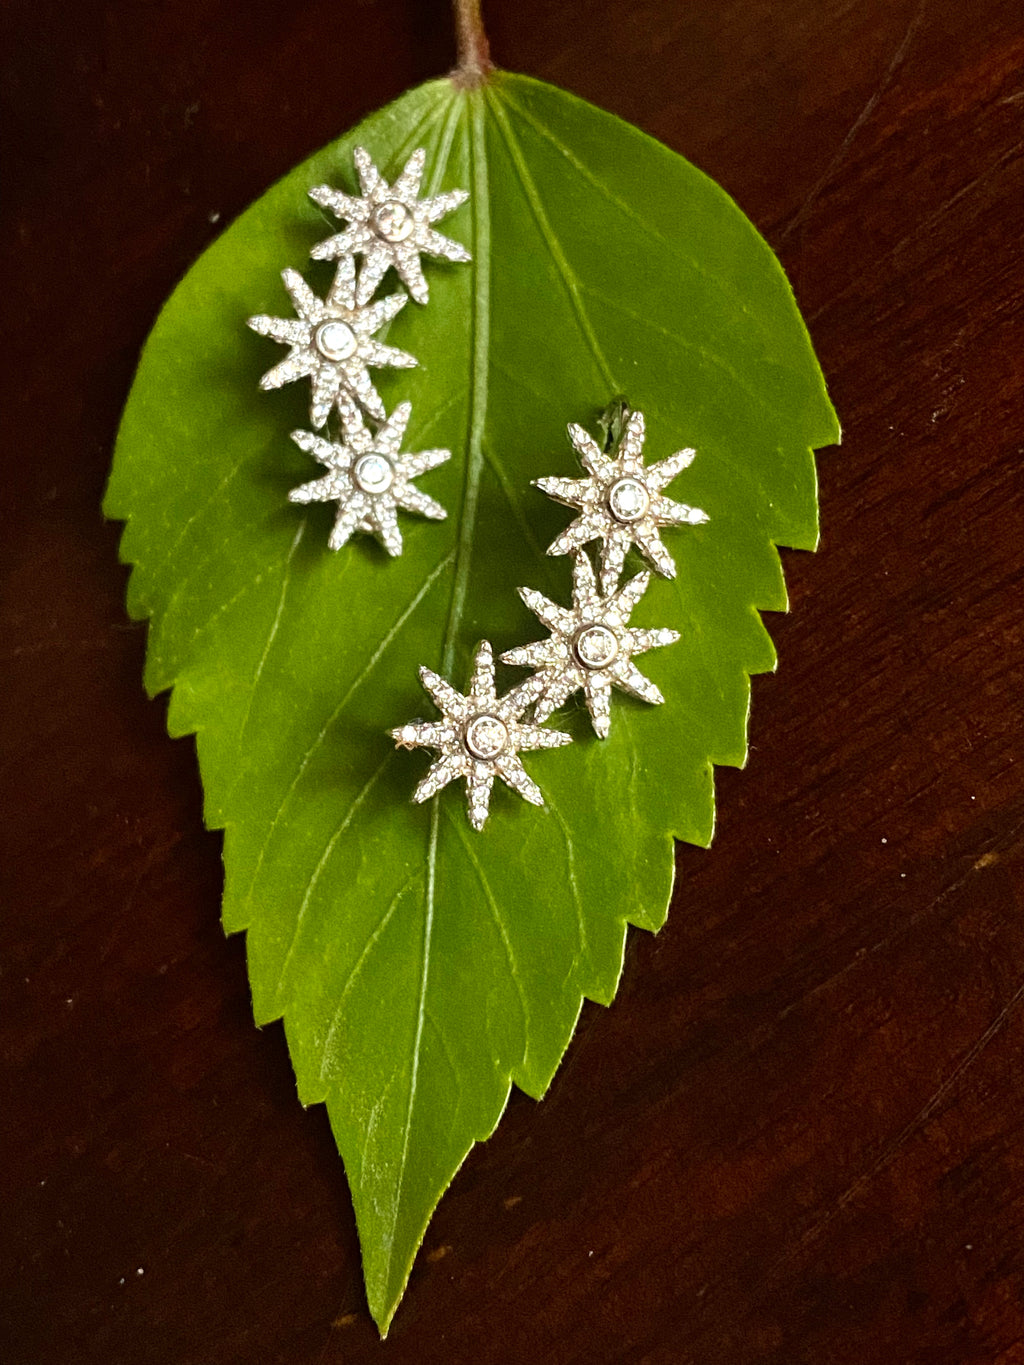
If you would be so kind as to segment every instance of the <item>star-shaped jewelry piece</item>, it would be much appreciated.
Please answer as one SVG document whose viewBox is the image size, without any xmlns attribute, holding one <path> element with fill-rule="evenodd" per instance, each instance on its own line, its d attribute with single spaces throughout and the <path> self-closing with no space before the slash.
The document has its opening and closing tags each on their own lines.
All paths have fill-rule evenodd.
<svg viewBox="0 0 1024 1365">
<path fill-rule="evenodd" d="M 436 749 L 439 755 L 414 792 L 413 801 L 424 802 L 455 778 L 465 777 L 470 824 L 479 831 L 488 817 L 490 794 L 496 776 L 534 805 L 544 805 L 541 791 L 525 771 L 517 752 L 569 745 L 572 736 L 522 719 L 524 711 L 538 698 L 544 684 L 537 675 L 515 686 L 503 698 L 496 697 L 493 654 L 490 644 L 484 640 L 477 648 L 471 687 L 466 697 L 456 691 L 443 678 L 425 667 L 420 669 L 420 679 L 443 715 L 438 722 L 414 722 L 389 731 L 398 748 L 426 747 Z"/>
<path fill-rule="evenodd" d="M 368 302 L 389 267 L 394 267 L 417 303 L 427 304 L 429 292 L 420 261 L 421 253 L 459 263 L 472 259 L 465 247 L 433 229 L 432 224 L 458 207 L 469 197 L 466 191 L 458 189 L 429 198 L 418 199 L 425 160 L 424 149 L 414 151 L 400 175 L 391 186 L 382 178 L 366 150 L 358 146 L 353 152 L 363 197 L 352 196 L 325 185 L 310 190 L 310 198 L 348 222 L 346 229 L 316 245 L 310 254 L 317 260 L 335 259 L 360 252 L 364 258 L 356 296 L 359 303 Z"/>
<path fill-rule="evenodd" d="M 593 540 L 602 540 L 601 584 L 606 596 L 615 590 L 628 548 L 634 543 L 657 571 L 667 577 L 675 577 L 675 564 L 658 535 L 658 526 L 704 523 L 709 519 L 704 511 L 666 498 L 661 490 L 694 460 L 696 451 L 686 448 L 653 465 L 645 466 L 642 452 L 645 435 L 644 414 L 631 411 L 615 451 L 605 453 L 582 427 L 571 423 L 567 431 L 589 478 L 575 479 L 552 477 L 534 480 L 535 485 L 560 502 L 580 509 L 580 514 L 548 548 L 548 555 L 570 554 Z"/>
<path fill-rule="evenodd" d="M 310 419 L 314 427 L 322 427 L 340 394 L 350 393 L 368 413 L 382 421 L 386 415 L 384 406 L 369 376 L 368 366 L 409 368 L 417 366 L 416 359 L 404 351 L 374 341 L 374 334 L 395 317 L 408 300 L 406 294 L 396 293 L 365 307 L 355 300 L 355 267 L 351 256 L 340 261 L 326 300 L 320 300 L 296 271 L 287 268 L 281 275 L 299 318 L 291 320 L 260 315 L 248 319 L 248 325 L 259 334 L 291 346 L 290 354 L 261 378 L 260 387 L 267 391 L 304 377 L 312 378 Z"/>
<path fill-rule="evenodd" d="M 661 691 L 634 666 L 631 656 L 678 641 L 680 635 L 675 630 L 628 628 L 629 617 L 650 583 L 650 573 L 644 570 L 610 595 L 599 593 L 589 556 L 582 550 L 576 554 L 573 576 L 573 605 L 571 610 L 558 606 L 538 592 L 527 588 L 518 589 L 525 603 L 551 633 L 548 639 L 502 653 L 501 660 L 508 664 L 535 668 L 544 685 L 534 711 L 534 721 L 543 722 L 572 694 L 582 687 L 595 731 L 600 738 L 607 738 L 610 726 L 610 697 L 613 686 L 654 705 L 665 701 Z"/>
<path fill-rule="evenodd" d="M 346 543 L 354 531 L 366 531 L 376 536 L 389 554 L 396 557 L 402 550 L 402 540 L 395 511 L 399 507 L 435 520 L 446 519 L 446 509 L 412 485 L 411 479 L 449 460 L 451 452 L 444 448 L 404 454 L 398 453 L 411 413 L 411 404 L 404 401 L 374 435 L 368 430 L 355 403 L 343 392 L 337 400 L 344 434 L 343 442 L 333 442 L 301 429 L 291 434 L 296 444 L 328 467 L 329 473 L 289 492 L 289 500 L 296 503 L 337 501 L 337 518 L 327 544 L 335 551 Z"/>
</svg>

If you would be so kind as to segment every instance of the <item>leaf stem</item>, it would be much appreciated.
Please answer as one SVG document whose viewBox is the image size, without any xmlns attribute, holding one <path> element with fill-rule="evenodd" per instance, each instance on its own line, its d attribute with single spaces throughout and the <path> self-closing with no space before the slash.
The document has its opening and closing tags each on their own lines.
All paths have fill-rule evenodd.
<svg viewBox="0 0 1024 1365">
<path fill-rule="evenodd" d="M 477 88 L 485 83 L 493 67 L 490 55 L 490 48 L 481 12 L 481 0 L 452 0 L 457 42 L 457 65 L 452 74 L 453 82 L 462 89 Z"/>
</svg>

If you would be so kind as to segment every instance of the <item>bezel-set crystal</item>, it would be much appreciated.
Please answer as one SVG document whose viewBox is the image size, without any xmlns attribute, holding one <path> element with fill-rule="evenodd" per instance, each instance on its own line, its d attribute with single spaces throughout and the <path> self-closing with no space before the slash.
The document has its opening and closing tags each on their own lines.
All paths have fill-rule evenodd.
<svg viewBox="0 0 1024 1365">
<path fill-rule="evenodd" d="M 483 712 L 474 716 L 467 724 L 464 731 L 464 743 L 467 750 L 474 758 L 485 761 L 490 761 L 496 758 L 507 748 L 509 740 L 508 728 L 500 718 L 488 712 Z"/>
<path fill-rule="evenodd" d="M 316 327 L 313 335 L 314 345 L 321 356 L 328 361 L 337 362 L 349 359 L 357 349 L 358 343 L 355 334 L 348 324 L 339 318 L 332 318 Z"/>
<path fill-rule="evenodd" d="M 352 467 L 352 474 L 355 485 L 364 493 L 371 495 L 379 495 L 386 492 L 391 486 L 394 480 L 394 469 L 389 459 L 378 451 L 374 451 L 359 458 Z"/>
<path fill-rule="evenodd" d="M 577 660 L 587 669 L 596 670 L 607 668 L 617 657 L 619 650 L 619 640 L 615 633 L 605 625 L 588 622 L 577 631 L 572 640 L 572 651 Z"/>
<path fill-rule="evenodd" d="M 607 504 L 612 516 L 621 523 L 630 524 L 639 520 L 646 514 L 650 506 L 650 498 L 645 487 L 636 480 L 628 477 L 617 480 L 608 491 Z"/>
</svg>

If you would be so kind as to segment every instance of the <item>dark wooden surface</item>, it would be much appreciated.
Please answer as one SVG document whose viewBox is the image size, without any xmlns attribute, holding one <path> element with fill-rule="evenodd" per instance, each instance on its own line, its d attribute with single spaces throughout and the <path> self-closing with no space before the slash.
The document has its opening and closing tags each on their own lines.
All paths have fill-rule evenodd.
<svg viewBox="0 0 1024 1365">
<path fill-rule="evenodd" d="M 165 705 L 142 695 L 143 630 L 126 622 L 117 530 L 98 511 L 114 433 L 137 353 L 162 298 L 224 223 L 298 159 L 413 82 L 445 70 L 453 58 L 445 4 L 395 0 L 263 5 L 232 0 L 8 0 L 3 9 L 3 673 L 0 1361 L 5 1365 L 520 1365 L 1004 1365 L 1024 1361 L 1024 762 L 1022 758 L 1024 23 L 1018 0 L 697 0 L 490 0 L 491 41 L 501 64 L 558 82 L 638 123 L 702 166 L 734 195 L 783 257 L 814 336 L 847 437 L 820 459 L 824 536 L 820 555 L 785 554 L 794 612 L 771 620 L 781 671 L 756 681 L 749 768 L 719 773 L 719 834 L 710 854 L 682 847 L 674 913 L 658 939 L 632 932 L 620 998 L 610 1011 L 591 1006 L 546 1102 L 515 1097 L 495 1139 L 475 1151 L 440 1206 L 387 1345 L 381 1347 L 365 1309 L 351 1207 L 323 1110 L 298 1107 L 281 1030 L 251 1026 L 242 942 L 219 929 L 220 835 L 204 832 L 193 743 L 165 737 Z"/>
</svg>

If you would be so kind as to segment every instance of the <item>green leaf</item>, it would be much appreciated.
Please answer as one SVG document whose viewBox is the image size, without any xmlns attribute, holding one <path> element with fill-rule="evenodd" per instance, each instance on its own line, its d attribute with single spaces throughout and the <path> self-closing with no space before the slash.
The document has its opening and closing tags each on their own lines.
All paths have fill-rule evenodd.
<svg viewBox="0 0 1024 1365">
<path fill-rule="evenodd" d="M 371 1311 L 386 1332 L 434 1206 L 473 1144 L 494 1131 L 513 1082 L 536 1098 L 544 1093 L 572 1035 L 583 997 L 610 1003 L 621 971 L 626 923 L 658 929 L 672 893 L 674 837 L 707 845 L 713 829 L 712 764 L 744 763 L 750 674 L 774 668 L 774 651 L 757 611 L 787 606 L 776 544 L 814 548 L 817 494 L 811 448 L 838 440 L 838 426 L 791 292 L 774 255 L 727 195 L 687 162 L 640 132 L 560 91 L 525 78 L 497 73 L 485 88 L 465 92 L 444 79 L 413 90 L 285 177 L 223 234 L 174 291 L 148 340 L 122 423 L 105 511 L 124 520 L 131 616 L 152 618 L 145 686 L 154 694 L 171 687 L 170 733 L 196 732 L 209 826 L 225 829 L 225 929 L 245 931 L 256 1021 L 283 1019 L 303 1103 L 326 1102 L 352 1189 Z M 424 663 L 465 687 L 473 645 L 486 636 L 498 651 L 537 638 L 537 624 L 513 590 L 521 583 L 568 602 L 571 562 L 542 552 L 572 515 L 528 485 L 536 476 L 579 474 L 564 429 L 570 419 L 595 430 L 598 411 L 619 392 L 647 415 L 647 461 L 695 445 L 698 459 L 667 492 L 709 512 L 707 526 L 665 530 L 680 576 L 654 582 L 633 623 L 677 628 L 683 641 L 642 660 L 668 701 L 652 708 L 615 693 L 611 738 L 598 742 L 579 706 L 557 720 L 577 737 L 571 748 L 526 756 L 548 804 L 536 810 L 499 786 L 483 833 L 471 831 L 456 786 L 419 808 L 408 800 L 428 757 L 394 750 L 384 731 L 430 709 L 416 675 Z M 392 562 L 365 536 L 332 555 L 325 546 L 334 509 L 290 506 L 287 490 L 321 472 L 287 438 L 305 419 L 308 385 L 260 395 L 257 378 L 284 353 L 244 328 L 254 312 L 290 316 L 279 271 L 296 266 L 322 293 L 332 268 L 307 262 L 326 225 L 306 194 L 318 182 L 353 188 L 352 148 L 359 143 L 393 176 L 416 145 L 428 149 L 424 194 L 464 185 L 472 199 L 442 225 L 473 252 L 472 266 L 426 263 L 432 301 L 404 308 L 387 339 L 420 358 L 418 371 L 375 373 L 387 407 L 412 400 L 407 450 L 447 444 L 454 457 L 422 482 L 451 512 L 444 524 L 404 517 L 405 554 Z"/>
</svg>

